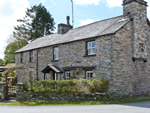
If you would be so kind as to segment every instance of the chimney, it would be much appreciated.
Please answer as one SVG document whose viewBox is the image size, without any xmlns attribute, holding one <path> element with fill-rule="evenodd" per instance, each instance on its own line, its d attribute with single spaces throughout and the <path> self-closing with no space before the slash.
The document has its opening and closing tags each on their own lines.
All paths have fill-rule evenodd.
<svg viewBox="0 0 150 113">
<path fill-rule="evenodd" d="M 133 33 L 132 32 L 134 42 L 133 47 L 133 58 L 136 59 L 147 59 L 147 47 L 148 33 L 147 35 L 148 30 L 147 15 L 147 2 L 143 0 L 124 0 L 123 3 L 123 14 L 125 18 L 130 18 L 132 27 Z"/>
<path fill-rule="evenodd" d="M 147 2 L 143 0 L 123 0 L 123 12 L 124 16 L 133 16 L 140 12 L 140 13 L 143 12 L 141 13 L 147 13 L 146 10 L 147 6 Z M 143 15 L 145 16 L 146 14 Z"/>
<path fill-rule="evenodd" d="M 63 23 L 58 24 L 58 34 L 64 34 L 68 32 L 69 30 L 73 28 L 70 24 L 70 17 L 68 16 L 66 17 L 67 21 L 67 24 L 63 24 Z"/>
<path fill-rule="evenodd" d="M 70 25 L 70 16 L 67 16 L 67 25 Z"/>
</svg>

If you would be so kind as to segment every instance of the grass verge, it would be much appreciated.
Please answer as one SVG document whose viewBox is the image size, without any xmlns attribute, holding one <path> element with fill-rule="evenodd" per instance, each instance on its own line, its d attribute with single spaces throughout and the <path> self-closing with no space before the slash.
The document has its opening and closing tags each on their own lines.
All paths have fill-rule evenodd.
<svg viewBox="0 0 150 113">
<path fill-rule="evenodd" d="M 130 103 L 139 102 L 146 101 L 150 101 L 150 97 L 133 97 L 131 98 L 126 98 L 117 100 L 113 100 L 97 101 L 60 101 L 44 100 L 24 100 L 15 102 L 7 103 L 0 103 L 0 105 L 15 106 L 53 106 L 68 105 L 70 106 L 75 105 L 98 105 L 113 104 L 117 104 Z"/>
</svg>

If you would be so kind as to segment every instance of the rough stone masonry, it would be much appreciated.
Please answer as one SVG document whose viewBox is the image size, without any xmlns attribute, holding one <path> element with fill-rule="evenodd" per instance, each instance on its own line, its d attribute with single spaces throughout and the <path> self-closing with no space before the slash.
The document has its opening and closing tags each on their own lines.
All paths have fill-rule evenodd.
<svg viewBox="0 0 150 113">
<path fill-rule="evenodd" d="M 38 46 L 35 44 L 39 41 L 44 44 L 47 43 L 43 41 L 49 37 L 44 37 L 36 40 L 26 46 L 15 53 L 16 59 L 16 75 L 19 83 L 24 81 L 32 72 L 32 76 L 36 79 L 43 80 L 45 75 L 41 72 L 48 64 L 53 64 L 58 66 L 65 71 L 62 73 L 58 73 L 59 77 L 59 80 L 64 80 L 65 72 L 69 70 L 73 74 L 75 69 L 78 73 L 78 78 L 85 78 L 86 70 L 91 70 L 93 73 L 93 77 L 98 78 L 103 78 L 108 80 L 110 85 L 109 93 L 115 96 L 131 95 L 150 94 L 150 32 L 150 23 L 147 17 L 147 3 L 143 0 L 123 0 L 123 15 L 116 17 L 100 21 L 84 26 L 66 31 L 66 34 L 53 34 L 49 36 L 51 41 L 47 45 L 43 46 Z M 90 56 L 85 55 L 86 51 L 87 42 L 94 40 L 96 44 L 95 51 L 96 55 Z M 59 47 L 59 61 L 53 61 L 53 47 Z M 33 62 L 29 62 L 29 54 L 32 49 L 33 51 Z M 52 72 L 46 73 L 47 79 L 53 79 L 53 75 Z M 22 52 L 24 55 L 24 62 L 20 62 Z M 62 40 L 59 44 L 59 36 Z M 88 38 L 82 38 L 86 36 Z M 51 38 L 54 37 L 54 40 Z M 101 31 L 101 33 L 98 32 Z"/>
</svg>

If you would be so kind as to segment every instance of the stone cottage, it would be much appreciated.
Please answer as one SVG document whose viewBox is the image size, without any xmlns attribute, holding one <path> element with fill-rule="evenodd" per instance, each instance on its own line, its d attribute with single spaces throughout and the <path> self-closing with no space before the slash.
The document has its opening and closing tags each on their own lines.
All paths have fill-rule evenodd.
<svg viewBox="0 0 150 113">
<path fill-rule="evenodd" d="M 150 92 L 150 27 L 150 23 L 147 17 L 147 3 L 143 0 L 123 0 L 123 15 L 99 21 L 83 26 L 73 29 L 69 22 L 69 17 L 67 17 L 67 24 L 59 24 L 57 33 L 37 39 L 19 50 L 15 52 L 16 70 L 16 74 L 18 83 L 23 82 L 24 78 L 31 76 L 38 80 L 42 80 L 46 79 L 57 80 L 69 79 L 72 77 L 88 79 L 93 78 L 103 78 L 108 80 L 110 85 L 109 92 L 118 95 L 141 94 Z"/>
</svg>

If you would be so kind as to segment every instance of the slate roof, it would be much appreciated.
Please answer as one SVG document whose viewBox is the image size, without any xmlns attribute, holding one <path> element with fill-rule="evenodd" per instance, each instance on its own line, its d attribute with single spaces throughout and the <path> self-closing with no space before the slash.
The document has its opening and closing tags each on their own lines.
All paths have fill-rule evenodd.
<svg viewBox="0 0 150 113">
<path fill-rule="evenodd" d="M 53 34 L 43 37 L 37 39 L 25 46 L 19 50 L 14 53 L 17 53 L 22 52 L 39 48 L 50 46 L 58 44 L 60 44 L 74 41 L 81 40 L 94 37 L 106 35 L 115 33 L 117 31 L 127 23 L 129 22 L 129 19 L 124 19 L 123 15 L 120 16 L 103 20 L 99 21 L 83 26 L 69 30 L 66 34 Z"/>
</svg>

